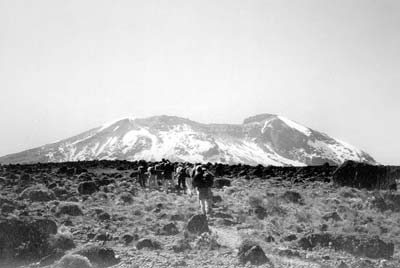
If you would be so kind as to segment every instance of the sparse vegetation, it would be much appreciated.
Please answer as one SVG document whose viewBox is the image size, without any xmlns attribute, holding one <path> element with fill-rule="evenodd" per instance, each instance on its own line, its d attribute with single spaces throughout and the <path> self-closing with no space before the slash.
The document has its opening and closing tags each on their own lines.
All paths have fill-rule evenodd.
<svg viewBox="0 0 400 268">
<path fill-rule="evenodd" d="M 48 235 L 39 235 L 45 246 L 46 256 L 53 249 L 66 255 L 60 260 L 55 259 L 55 264 L 52 268 L 85 268 L 103 265 L 115 268 L 140 267 L 167 267 L 179 265 L 191 267 L 246 267 L 246 262 L 240 262 L 237 251 L 244 240 L 252 240 L 252 246 L 243 254 L 255 254 L 265 261 L 262 267 L 316 267 L 337 267 L 342 262 L 349 266 L 361 264 L 359 254 L 365 259 L 364 252 L 350 250 L 340 243 L 345 234 L 353 234 L 344 241 L 360 244 L 360 248 L 368 248 L 376 241 L 383 241 L 388 249 L 394 246 L 394 256 L 385 261 L 387 267 L 399 267 L 400 263 L 400 217 L 398 197 L 395 192 L 362 190 L 346 187 L 338 188 L 331 183 L 311 182 L 293 185 L 290 180 L 278 176 L 267 179 L 250 179 L 230 178 L 231 185 L 213 190 L 215 196 L 214 213 L 207 221 L 209 229 L 199 234 L 186 232 L 188 223 L 199 211 L 196 197 L 174 192 L 169 194 L 155 189 L 139 190 L 134 180 L 129 176 L 132 172 L 128 167 L 120 170 L 88 167 L 87 172 L 79 175 L 80 179 L 89 178 L 93 181 L 107 177 L 110 183 L 102 186 L 92 194 L 78 194 L 77 187 L 78 175 L 67 179 L 55 169 L 47 172 L 54 178 L 44 186 L 48 189 L 63 189 L 55 192 L 56 200 L 29 203 L 29 199 L 18 199 L 24 188 L 15 191 L 15 184 L 5 184 L 0 200 L 14 209 L 2 209 L 2 217 L 12 217 L 51 218 L 57 225 L 56 231 L 49 222 L 42 231 Z M 36 257 L 26 252 L 35 249 L 34 244 L 27 242 L 11 253 L 28 256 L 30 261 Z M 312 238 L 317 242 L 306 248 L 298 245 L 308 245 L 306 241 Z M 324 234 L 329 234 L 333 244 L 325 243 Z M 31 172 L 32 184 L 41 177 Z M 379 266 L 381 259 L 370 259 L 371 264 Z M 392 254 L 389 250 L 381 253 L 386 257 Z M 6 249 L 2 253 L 11 255 Z M 361 236 L 366 240 L 357 240 Z M 260 249 L 265 253 L 265 260 Z M 31 187 L 26 183 L 25 188 Z M 113 261 L 107 262 L 110 257 Z"/>
</svg>

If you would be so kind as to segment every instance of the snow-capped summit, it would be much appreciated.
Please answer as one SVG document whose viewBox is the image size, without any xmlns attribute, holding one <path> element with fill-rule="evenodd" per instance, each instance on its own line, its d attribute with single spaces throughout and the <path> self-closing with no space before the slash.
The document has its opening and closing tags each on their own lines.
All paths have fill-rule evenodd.
<svg viewBox="0 0 400 268">
<path fill-rule="evenodd" d="M 304 126 L 282 116 L 270 114 L 260 114 L 244 120 L 243 124 L 202 124 L 187 119 L 174 116 L 155 116 L 147 118 L 125 118 L 108 123 L 75 136 L 52 144 L 10 155 L 0 157 L 0 163 L 24 163 L 73 161 L 98 159 L 155 160 L 167 158 L 173 161 L 236 163 L 272 165 L 293 165 L 297 166 L 322 164 L 326 162 L 333 164 L 338 164 L 348 159 L 371 163 L 377 163 L 370 155 L 350 145 Z"/>
</svg>

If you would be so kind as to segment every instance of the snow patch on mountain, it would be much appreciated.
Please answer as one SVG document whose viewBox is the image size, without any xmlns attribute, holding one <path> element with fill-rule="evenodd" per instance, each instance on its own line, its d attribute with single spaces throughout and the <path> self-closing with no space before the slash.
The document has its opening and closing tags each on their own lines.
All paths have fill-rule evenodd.
<svg viewBox="0 0 400 268">
<path fill-rule="evenodd" d="M 295 129 L 300 132 L 307 136 L 310 136 L 312 132 L 311 133 L 310 129 L 297 123 L 282 116 L 278 116 L 278 118 L 282 121 L 288 126 L 294 129 Z"/>
</svg>

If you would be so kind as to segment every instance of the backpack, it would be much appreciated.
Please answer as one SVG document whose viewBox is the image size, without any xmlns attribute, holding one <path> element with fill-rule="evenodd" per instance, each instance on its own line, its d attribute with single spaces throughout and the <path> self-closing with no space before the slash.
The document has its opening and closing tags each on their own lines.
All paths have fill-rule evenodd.
<svg viewBox="0 0 400 268">
<path fill-rule="evenodd" d="M 211 188 L 213 186 L 214 180 L 214 176 L 208 172 L 206 172 L 203 176 L 205 184 L 206 186 L 207 184 L 207 187 Z"/>
</svg>

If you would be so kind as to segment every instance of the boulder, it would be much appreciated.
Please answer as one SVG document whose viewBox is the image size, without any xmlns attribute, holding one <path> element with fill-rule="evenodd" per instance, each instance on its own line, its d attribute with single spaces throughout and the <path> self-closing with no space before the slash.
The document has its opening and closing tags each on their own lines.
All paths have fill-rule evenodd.
<svg viewBox="0 0 400 268">
<path fill-rule="evenodd" d="M 91 263 L 101 267 L 107 267 L 112 266 L 118 263 L 119 261 L 115 256 L 114 250 L 110 248 L 101 246 L 90 245 L 75 251 L 71 254 L 77 254 L 85 257 L 90 260 Z"/>
<path fill-rule="evenodd" d="M 358 188 L 363 188 L 371 190 L 374 189 L 386 189 L 395 190 L 397 189 L 396 178 L 400 178 L 400 170 L 385 166 L 371 165 L 365 163 L 361 163 L 349 160 L 345 162 L 339 167 L 334 171 L 332 179 L 334 183 L 340 186 L 346 186 Z"/>
<path fill-rule="evenodd" d="M 134 240 L 138 240 L 138 236 L 137 234 L 133 235 L 129 234 L 123 234 L 120 238 L 121 241 L 126 245 L 127 245 L 134 241 Z"/>
<path fill-rule="evenodd" d="M 335 221 L 342 221 L 342 220 L 338 213 L 336 212 L 333 212 L 326 214 L 323 216 L 322 217 L 323 220 L 328 221 L 330 220 Z"/>
<path fill-rule="evenodd" d="M 12 213 L 16 208 L 14 205 L 7 203 L 5 203 L 1 205 L 0 209 L 1 213 L 8 214 L 8 213 Z"/>
<path fill-rule="evenodd" d="M 111 217 L 109 213 L 105 212 L 102 212 L 97 215 L 97 216 L 100 221 L 106 221 L 111 219 Z"/>
<path fill-rule="evenodd" d="M 64 215 L 77 216 L 83 215 L 82 209 L 81 208 L 79 204 L 75 202 L 61 202 L 58 206 L 56 210 L 56 216 Z"/>
<path fill-rule="evenodd" d="M 175 235 L 179 233 L 179 231 L 175 224 L 173 223 L 168 223 L 158 230 L 157 229 L 157 234 L 159 235 L 163 235 L 170 236 Z"/>
<path fill-rule="evenodd" d="M 206 216 L 202 214 L 198 214 L 200 215 L 195 215 L 190 218 L 185 229 L 190 233 L 198 235 L 206 232 L 210 232 L 209 226 L 208 225 L 208 221 Z"/>
<path fill-rule="evenodd" d="M 257 206 L 254 210 L 254 214 L 256 215 L 258 219 L 263 219 L 267 217 L 268 215 L 268 214 L 265 208 L 261 206 Z"/>
<path fill-rule="evenodd" d="M 118 198 L 120 200 L 124 203 L 128 204 L 132 204 L 134 202 L 134 198 L 132 194 L 128 192 L 124 192 L 120 194 Z"/>
<path fill-rule="evenodd" d="M 60 187 L 56 186 L 58 187 L 54 187 L 52 190 L 57 197 L 60 198 L 64 199 L 68 198 L 68 197 L 70 194 L 65 187 Z"/>
<path fill-rule="evenodd" d="M 270 261 L 266 256 L 263 250 L 258 244 L 254 242 L 249 240 L 244 240 L 241 244 L 239 248 L 238 256 L 239 260 L 240 263 L 245 265 L 249 262 L 253 265 L 261 265 L 266 263 L 270 263 Z"/>
<path fill-rule="evenodd" d="M 20 195 L 21 198 L 30 200 L 32 202 L 47 202 L 56 199 L 56 197 L 53 191 L 48 189 L 44 186 L 40 185 L 41 186 L 34 186 L 26 188 Z"/>
<path fill-rule="evenodd" d="M 301 238 L 298 242 L 299 247 L 305 250 L 311 250 L 317 246 L 324 247 L 330 247 L 336 250 L 344 251 L 356 256 L 363 257 L 375 259 L 383 258 L 388 259 L 392 257 L 394 253 L 394 243 L 387 243 L 383 241 L 376 236 L 371 236 L 364 234 L 344 234 L 322 233 L 316 233 L 307 235 Z"/>
<path fill-rule="evenodd" d="M 291 235 L 287 235 L 281 238 L 281 242 L 288 242 L 292 241 L 297 240 L 297 236 L 294 234 L 289 234 Z"/>
<path fill-rule="evenodd" d="M 156 240 L 152 238 L 145 238 L 141 239 L 137 242 L 136 247 L 139 251 L 140 250 L 144 248 L 153 249 L 153 250 L 160 249 L 162 248 L 161 243 Z"/>
<path fill-rule="evenodd" d="M 219 195 L 213 195 L 212 198 L 212 202 L 215 203 L 219 203 L 223 201 L 222 197 Z"/>
<path fill-rule="evenodd" d="M 37 217 L 32 223 L 32 225 L 36 228 L 42 233 L 46 234 L 47 235 L 57 234 L 57 229 L 58 231 L 57 225 L 53 219 L 47 218 Z"/>
<path fill-rule="evenodd" d="M 300 193 L 299 193 L 295 191 L 285 191 L 281 196 L 281 198 L 289 202 L 302 205 L 303 203 L 304 205 L 304 201 Z"/>
<path fill-rule="evenodd" d="M 62 251 L 71 250 L 69 249 L 75 248 L 75 244 L 73 240 L 71 235 L 63 234 L 57 234 L 50 236 L 49 243 L 51 247 L 55 249 L 59 249 Z"/>
<path fill-rule="evenodd" d="M 85 257 L 77 254 L 68 254 L 64 256 L 63 256 L 56 266 L 58 268 L 93 268 L 93 267 L 88 258 Z"/>
<path fill-rule="evenodd" d="M 0 220 L 0 250 L 2 258 L 8 259 L 29 260 L 38 260 L 42 257 L 51 253 L 53 250 L 49 243 L 49 236 L 57 232 L 57 226 L 55 222 L 50 219 L 30 217 L 10 218 L 1 218 Z"/>
<path fill-rule="evenodd" d="M 78 185 L 78 192 L 83 195 L 90 195 L 99 190 L 95 182 L 89 181 L 85 181 L 87 182 L 83 182 Z"/>
</svg>

